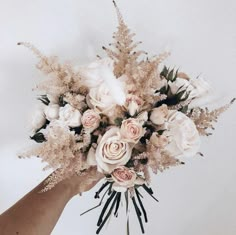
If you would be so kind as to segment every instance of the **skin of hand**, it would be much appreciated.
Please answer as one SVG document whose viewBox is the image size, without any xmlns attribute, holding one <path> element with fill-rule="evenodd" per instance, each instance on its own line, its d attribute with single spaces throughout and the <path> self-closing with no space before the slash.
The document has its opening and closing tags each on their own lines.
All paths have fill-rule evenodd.
<svg viewBox="0 0 236 235">
<path fill-rule="evenodd" d="M 92 188 L 103 178 L 104 178 L 104 174 L 98 172 L 96 167 L 92 167 L 85 171 L 85 173 L 79 176 L 75 174 L 75 175 L 68 179 L 66 179 L 64 183 L 68 185 L 70 187 L 71 193 L 71 197 L 72 197 L 78 194 L 89 191 Z"/>
<path fill-rule="evenodd" d="M 53 188 L 47 192 L 41 193 L 40 192 L 44 187 L 44 181 L 26 195 L 10 208 L 2 214 L 0 216 L 0 235 L 50 235 L 58 220 L 64 208 L 71 198 L 76 195 L 88 191 L 98 183 L 98 182 L 105 176 L 97 171 L 96 167 L 92 167 L 85 172 L 81 175 L 75 175 L 70 178 L 60 182 Z"/>
</svg>

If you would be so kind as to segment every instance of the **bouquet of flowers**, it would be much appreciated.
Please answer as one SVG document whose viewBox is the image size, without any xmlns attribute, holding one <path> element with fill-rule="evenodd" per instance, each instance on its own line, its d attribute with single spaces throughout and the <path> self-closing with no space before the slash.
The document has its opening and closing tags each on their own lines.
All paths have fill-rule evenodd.
<svg viewBox="0 0 236 235">
<path fill-rule="evenodd" d="M 142 232 L 144 233 L 143 221 L 148 222 L 147 214 L 143 204 L 141 189 L 157 201 L 151 188 L 150 172 L 157 174 L 170 167 L 184 164 L 184 158 L 193 156 L 199 153 L 200 141 L 200 136 L 208 136 L 219 115 L 227 109 L 232 104 L 234 100 L 222 107 L 210 111 L 204 105 L 211 90 L 207 82 L 201 78 L 190 78 L 183 72 L 163 66 L 163 61 L 170 53 L 166 53 L 150 58 L 145 51 L 136 50 L 139 43 L 133 41 L 134 34 L 127 27 L 115 2 L 119 23 L 118 30 L 114 34 L 114 41 L 108 48 L 103 47 L 108 56 L 104 58 L 98 57 L 96 61 L 88 65 L 75 68 L 69 64 L 60 62 L 57 57 L 47 57 L 29 43 L 20 43 L 33 51 L 40 61 L 36 67 L 49 77 L 37 85 L 37 90 L 41 91 L 39 98 L 42 104 L 35 114 L 33 122 L 32 134 L 30 138 L 39 144 L 22 154 L 21 157 L 37 156 L 47 163 L 46 169 L 51 168 L 55 170 L 45 183 L 44 191 L 50 190 L 59 182 L 75 174 L 82 175 L 90 166 L 97 166 L 97 170 L 104 174 L 105 182 L 97 192 L 94 198 L 101 198 L 100 207 L 103 200 L 107 198 L 98 221 L 98 234 L 113 212 L 117 217 L 123 194 L 127 205 L 127 214 L 129 202 L 133 203 Z"/>
</svg>

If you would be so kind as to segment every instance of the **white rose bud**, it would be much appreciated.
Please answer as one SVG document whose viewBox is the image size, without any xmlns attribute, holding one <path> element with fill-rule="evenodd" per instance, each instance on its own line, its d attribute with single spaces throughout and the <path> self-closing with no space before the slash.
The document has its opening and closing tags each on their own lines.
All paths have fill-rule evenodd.
<svg viewBox="0 0 236 235">
<path fill-rule="evenodd" d="M 64 122 L 64 123 L 70 127 L 77 127 L 81 125 L 81 115 L 80 111 L 72 107 L 72 106 L 68 104 L 63 107 L 60 108 L 59 115 L 59 119 Z"/>
<path fill-rule="evenodd" d="M 91 132 L 97 128 L 99 127 L 100 122 L 101 118 L 99 114 L 93 110 L 89 109 L 90 110 L 86 110 L 83 115 L 81 119 L 82 124 L 84 127 L 85 128 L 91 131 Z"/>
<path fill-rule="evenodd" d="M 45 113 L 47 120 L 52 121 L 50 120 L 58 119 L 59 117 L 59 109 L 60 109 L 59 105 L 55 104 L 49 104 L 49 105 L 45 107 Z"/>
<path fill-rule="evenodd" d="M 46 123 L 46 119 L 44 111 L 42 108 L 39 108 L 38 110 L 37 108 L 32 117 L 31 124 L 31 128 L 33 133 L 35 132 L 40 128 Z"/>
<path fill-rule="evenodd" d="M 143 104 L 143 100 L 137 96 L 135 95 L 131 95 L 131 94 L 127 96 L 126 103 L 125 105 L 130 115 L 133 116 L 137 113 L 138 113 L 140 109 Z"/>
<path fill-rule="evenodd" d="M 95 88 L 91 88 L 87 97 L 88 104 L 89 104 L 91 108 L 96 108 L 100 111 L 104 113 L 105 113 L 113 108 L 116 104 L 108 88 L 105 84 L 101 84 L 100 86 Z"/>
<path fill-rule="evenodd" d="M 168 108 L 167 105 L 163 104 L 163 105 L 157 108 L 154 108 L 151 113 L 150 118 L 150 119 L 153 123 L 157 125 L 161 125 L 164 124 L 167 119 L 168 112 Z"/>
</svg>

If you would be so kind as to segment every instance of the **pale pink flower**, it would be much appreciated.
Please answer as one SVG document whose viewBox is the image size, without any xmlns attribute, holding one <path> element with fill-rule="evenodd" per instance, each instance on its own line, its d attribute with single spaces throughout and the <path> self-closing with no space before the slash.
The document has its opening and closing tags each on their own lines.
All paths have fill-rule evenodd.
<svg viewBox="0 0 236 235">
<path fill-rule="evenodd" d="M 98 169 L 102 172 L 111 173 L 116 167 L 125 165 L 129 160 L 131 157 L 132 148 L 129 144 L 121 139 L 120 138 L 119 132 L 119 128 L 115 127 L 113 127 L 105 133 L 102 137 L 97 147 L 95 155 L 96 155 L 96 160 L 98 165 Z"/>
<path fill-rule="evenodd" d="M 121 127 L 120 132 L 122 139 L 123 140 L 132 143 L 137 143 L 142 136 L 144 135 L 145 131 L 146 130 L 142 127 L 142 123 L 137 119 L 133 118 L 130 118 L 123 121 Z"/>
<path fill-rule="evenodd" d="M 120 166 L 115 169 L 114 170 L 111 175 L 115 183 L 114 184 L 115 189 L 119 188 L 117 187 L 122 187 L 126 189 L 134 186 L 135 185 L 135 181 L 137 177 L 136 172 L 133 170 L 124 166 Z"/>
<path fill-rule="evenodd" d="M 82 118 L 81 119 L 81 120 L 83 127 L 91 131 L 92 131 L 99 127 L 100 122 L 101 118 L 99 114 L 93 110 L 91 109 L 84 111 Z"/>
</svg>

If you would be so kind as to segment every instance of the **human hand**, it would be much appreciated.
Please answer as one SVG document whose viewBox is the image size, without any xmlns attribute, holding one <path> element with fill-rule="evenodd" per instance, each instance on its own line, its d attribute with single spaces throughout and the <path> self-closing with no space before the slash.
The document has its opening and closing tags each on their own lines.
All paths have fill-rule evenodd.
<svg viewBox="0 0 236 235">
<path fill-rule="evenodd" d="M 92 188 L 103 178 L 104 178 L 104 174 L 98 172 L 96 167 L 91 167 L 88 169 L 80 175 L 76 175 L 76 174 L 68 179 L 64 180 L 66 181 L 65 183 L 69 185 L 71 192 L 72 195 L 70 196 L 74 196 L 90 190 Z"/>
</svg>

